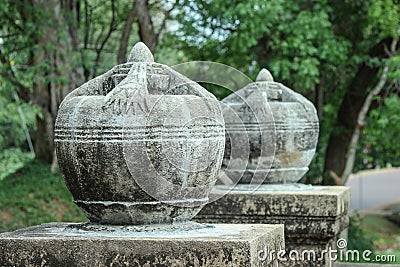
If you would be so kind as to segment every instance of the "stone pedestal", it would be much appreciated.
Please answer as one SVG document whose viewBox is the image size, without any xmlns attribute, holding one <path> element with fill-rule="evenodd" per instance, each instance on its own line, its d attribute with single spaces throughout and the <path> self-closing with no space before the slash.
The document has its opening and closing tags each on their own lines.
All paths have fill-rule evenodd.
<svg viewBox="0 0 400 267">
<path fill-rule="evenodd" d="M 285 232 L 286 261 L 280 261 L 280 265 L 285 266 L 331 266 L 332 262 L 328 259 L 328 253 L 323 253 L 324 250 L 335 249 L 335 237 L 348 227 L 348 213 L 350 198 L 350 188 L 339 186 L 311 186 L 298 184 L 284 185 L 262 185 L 256 192 L 246 191 L 247 185 L 239 184 L 230 192 L 218 200 L 205 206 L 195 219 L 200 222 L 215 223 L 252 223 L 285 224 Z M 297 258 L 293 262 L 290 258 L 288 253 L 292 253 L 292 259 Z M 223 187 L 215 193 L 223 193 Z M 296 252 L 300 255 L 297 257 Z"/>
<path fill-rule="evenodd" d="M 202 225 L 195 223 L 190 223 L 171 225 L 112 226 L 85 224 L 50 223 L 24 229 L 13 232 L 0 234 L 0 266 L 277 266 L 277 259 L 270 261 L 259 258 L 260 251 L 284 249 L 283 225 L 272 225 L 256 224 L 240 225 L 234 224 Z"/>
</svg>

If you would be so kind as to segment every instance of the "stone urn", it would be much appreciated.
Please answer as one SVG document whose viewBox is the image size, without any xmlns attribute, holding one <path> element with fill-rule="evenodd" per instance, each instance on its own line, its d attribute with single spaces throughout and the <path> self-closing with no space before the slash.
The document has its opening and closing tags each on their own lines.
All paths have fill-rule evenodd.
<svg viewBox="0 0 400 267">
<path fill-rule="evenodd" d="M 307 171 L 316 149 L 319 130 L 319 123 L 315 107 L 309 100 L 280 83 L 274 82 L 273 78 L 268 70 L 262 69 L 258 75 L 255 82 L 248 85 L 222 100 L 227 133 L 224 159 L 222 167 L 226 175 L 234 180 L 240 175 L 239 183 L 246 184 L 256 182 L 256 184 L 271 184 L 294 183 L 301 179 Z M 238 129 L 238 123 L 231 119 L 232 110 L 236 112 L 237 116 L 243 124 L 242 129 Z M 245 167 L 241 173 L 235 165 L 238 162 Z M 243 163 L 245 146 L 248 150 L 246 164 Z M 239 131 L 244 131 L 246 135 L 242 133 L 238 139 Z M 234 156 L 234 150 L 238 151 Z"/>
<path fill-rule="evenodd" d="M 128 58 L 128 62 L 114 67 L 108 72 L 89 81 L 69 94 L 60 105 L 55 127 L 55 145 L 60 169 L 67 186 L 74 198 L 74 202 L 80 207 L 91 222 L 104 224 L 125 225 L 151 224 L 181 222 L 187 221 L 194 217 L 208 201 L 208 195 L 217 179 L 223 156 L 225 139 L 223 115 L 220 105 L 216 98 L 199 85 L 165 65 L 154 62 L 153 55 L 143 43 L 138 43 L 133 48 Z"/>
</svg>

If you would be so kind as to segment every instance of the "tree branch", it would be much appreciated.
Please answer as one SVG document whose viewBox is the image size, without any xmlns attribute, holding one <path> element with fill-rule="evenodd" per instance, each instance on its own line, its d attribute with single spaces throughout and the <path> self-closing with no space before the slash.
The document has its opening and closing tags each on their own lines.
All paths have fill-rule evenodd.
<svg viewBox="0 0 400 267">
<path fill-rule="evenodd" d="M 138 17 L 139 35 L 142 42 L 146 44 L 151 52 L 153 53 L 155 50 L 157 42 L 156 35 L 151 17 L 149 12 L 148 5 L 148 1 L 146 0 L 135 0 L 135 7 L 136 13 Z"/>
<path fill-rule="evenodd" d="M 83 49 L 79 49 L 82 63 L 83 71 L 84 76 L 85 80 L 88 80 L 90 75 L 90 71 L 86 64 L 86 59 L 84 51 L 88 48 L 89 38 L 90 27 L 91 15 L 91 10 L 89 10 L 89 4 L 87 0 L 85 0 L 84 3 L 84 9 L 85 15 L 84 13 L 85 21 L 84 31 L 83 45 Z"/>
<path fill-rule="evenodd" d="M 136 15 L 135 2 L 133 0 L 133 4 L 131 9 L 129 13 L 123 28 L 119 47 L 117 56 L 117 60 L 118 64 L 122 64 L 122 63 L 126 62 L 126 55 L 128 44 L 129 38 L 131 31 L 133 22 Z"/>
<path fill-rule="evenodd" d="M 178 3 L 178 1 L 175 1 L 172 7 L 168 10 L 164 12 L 164 17 L 162 23 L 161 23 L 159 31 L 156 34 L 156 40 L 158 41 L 160 35 L 164 29 L 166 24 L 166 22 L 169 17 L 170 13 L 174 10 Z"/>
<path fill-rule="evenodd" d="M 9 60 L 8 60 L 0 49 L 0 62 L 6 66 L 7 70 L 6 72 L 1 72 L 1 76 L 9 81 L 15 86 L 18 88 L 17 95 L 18 93 L 19 98 L 26 102 L 30 102 L 30 89 L 21 83 L 16 76 L 16 75 L 11 65 Z"/>
<path fill-rule="evenodd" d="M 392 39 L 391 48 L 388 54 L 389 56 L 380 76 L 378 83 L 374 87 L 367 96 L 362 106 L 357 118 L 357 123 L 349 145 L 346 160 L 345 167 L 340 179 L 340 183 L 343 185 L 346 183 L 353 169 L 358 141 L 361 131 L 365 124 L 365 120 L 369 110 L 374 97 L 379 94 L 385 85 L 387 81 L 388 74 L 390 67 L 390 58 L 396 55 L 396 47 L 398 42 L 398 38 Z"/>
<path fill-rule="evenodd" d="M 114 32 L 116 30 L 115 23 L 115 12 L 116 14 L 115 5 L 115 0 L 111 0 L 111 3 L 112 15 L 109 29 L 105 37 L 101 43 L 100 47 L 96 49 L 96 55 L 95 62 L 93 70 L 93 75 L 92 73 L 93 78 L 96 76 L 97 68 L 99 64 L 101 52 L 102 52 L 105 45 L 109 39 L 113 31 Z M 101 36 L 100 34 L 99 38 Z"/>
</svg>

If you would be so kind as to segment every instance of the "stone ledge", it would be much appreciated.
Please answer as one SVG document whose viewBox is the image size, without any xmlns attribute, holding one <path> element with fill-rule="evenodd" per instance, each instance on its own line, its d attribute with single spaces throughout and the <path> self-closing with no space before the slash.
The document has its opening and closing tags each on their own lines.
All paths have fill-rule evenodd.
<svg viewBox="0 0 400 267">
<path fill-rule="evenodd" d="M 293 236 L 305 235 L 310 237 L 327 238 L 335 236 L 348 226 L 348 218 L 347 214 L 350 200 L 350 188 L 341 186 L 313 186 L 312 189 L 298 190 L 289 190 L 285 191 L 281 189 L 276 191 L 270 190 L 271 185 L 262 185 L 257 191 L 253 192 L 242 190 L 233 190 L 216 201 L 206 205 L 195 218 L 195 221 L 213 223 L 248 223 L 285 224 L 285 231 L 286 237 Z M 220 194 L 221 190 L 215 193 Z"/>
<path fill-rule="evenodd" d="M 215 216 L 209 215 L 205 216 L 201 214 L 195 218 L 196 221 L 217 224 L 217 223 L 254 224 L 285 224 L 285 236 L 288 238 L 331 238 L 335 236 L 348 226 L 349 219 L 346 213 L 338 217 L 306 217 L 296 216 L 298 217 L 290 216 L 285 217 L 283 216 L 268 216 L 267 218 L 264 216 L 249 216 L 245 215 L 231 216 Z"/>
<path fill-rule="evenodd" d="M 57 223 L 51 223 L 7 233 L 0 234 L 0 266 L 138 266 L 151 266 L 158 264 L 165 266 L 274 266 L 275 262 L 263 262 L 258 259 L 258 251 L 267 248 L 277 250 L 284 248 L 283 225 L 235 224 L 221 224 L 199 229 L 187 230 L 165 231 L 161 230 L 152 232 L 128 231 L 118 228 L 113 231 L 104 231 L 82 230 L 77 224 Z"/>
<path fill-rule="evenodd" d="M 350 188 L 343 186 L 309 186 L 303 185 L 297 189 L 296 184 L 289 185 L 285 191 L 285 185 L 278 186 L 265 184 L 260 186 L 256 191 L 251 191 L 234 189 L 216 201 L 206 205 L 199 214 L 211 214 L 210 209 L 215 214 L 229 214 L 236 215 L 241 214 L 252 215 L 279 215 L 290 216 L 331 217 L 335 217 L 347 212 L 349 208 L 350 198 Z M 224 194 L 224 190 L 216 190 L 212 193 L 217 195 Z M 230 209 L 225 209 L 228 205 Z M 209 198 L 213 199 L 212 194 Z"/>
</svg>

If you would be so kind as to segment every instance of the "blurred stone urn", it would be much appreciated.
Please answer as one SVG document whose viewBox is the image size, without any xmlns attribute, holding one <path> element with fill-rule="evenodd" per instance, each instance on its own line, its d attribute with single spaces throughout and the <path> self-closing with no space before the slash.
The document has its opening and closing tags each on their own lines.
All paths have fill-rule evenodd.
<svg viewBox="0 0 400 267">
<path fill-rule="evenodd" d="M 133 48 L 128 58 L 128 62 L 114 67 L 108 72 L 89 81 L 69 94 L 60 105 L 55 127 L 55 145 L 61 172 L 75 202 L 92 222 L 104 224 L 150 224 L 179 222 L 191 220 L 208 201 L 208 194 L 212 189 L 217 178 L 223 156 L 225 139 L 223 115 L 220 105 L 216 98 L 199 85 L 165 65 L 154 62 L 153 55 L 143 43 L 138 43 Z"/>
<path fill-rule="evenodd" d="M 221 102 L 223 109 L 227 134 L 226 138 L 225 153 L 222 168 L 229 178 L 242 184 L 271 184 L 294 183 L 301 179 L 307 171 L 316 149 L 318 139 L 319 125 L 316 110 L 312 103 L 302 96 L 280 83 L 274 82 L 273 78 L 268 70 L 262 69 L 258 75 L 255 82 L 248 85 L 225 98 Z M 231 114 L 236 113 L 236 118 Z M 243 170 L 240 171 L 239 164 Z"/>
</svg>

